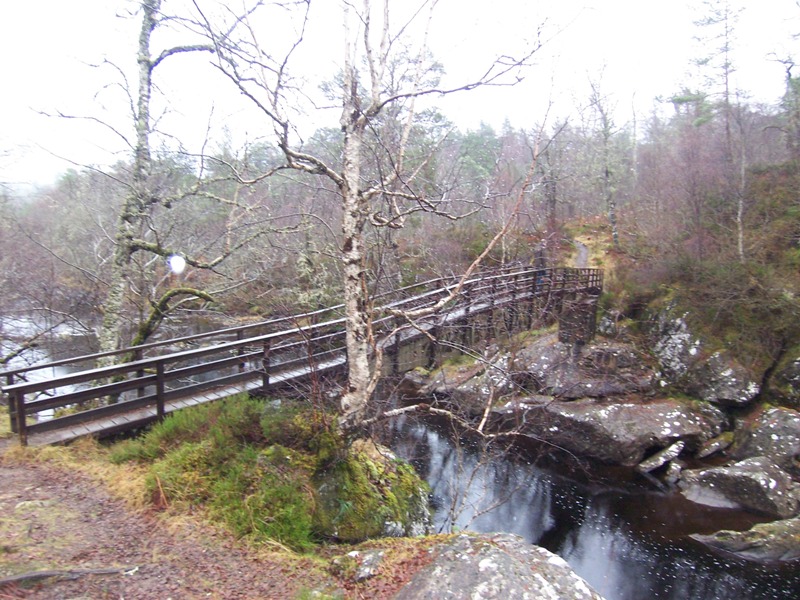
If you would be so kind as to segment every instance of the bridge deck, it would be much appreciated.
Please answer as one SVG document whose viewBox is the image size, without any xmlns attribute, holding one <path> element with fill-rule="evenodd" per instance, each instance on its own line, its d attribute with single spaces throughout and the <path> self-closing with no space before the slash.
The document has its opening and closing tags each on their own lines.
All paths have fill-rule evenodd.
<svg viewBox="0 0 800 600">
<path fill-rule="evenodd" d="M 136 360 L 101 368 L 93 368 L 38 382 L 14 382 L 24 375 L 23 370 L 0 373 L 10 383 L 2 388 L 8 398 L 13 431 L 18 432 L 22 444 L 41 445 L 64 443 L 85 435 L 104 436 L 141 427 L 171 412 L 228 397 L 243 392 L 252 392 L 279 385 L 294 385 L 311 376 L 343 367 L 346 363 L 344 344 L 344 322 L 341 318 L 315 323 L 318 316 L 333 312 L 333 309 L 173 340 L 116 352 Z M 602 272 L 595 269 L 521 269 L 516 271 L 503 269 L 467 281 L 458 299 L 445 309 L 397 330 L 395 318 L 385 317 L 373 322 L 374 335 L 384 338 L 381 344 L 386 354 L 394 353 L 395 366 L 400 347 L 437 336 L 447 328 L 473 323 L 484 315 L 493 336 L 497 325 L 496 310 L 510 311 L 510 327 L 520 329 L 525 314 L 529 326 L 534 319 L 534 303 L 539 311 L 550 311 L 569 295 L 582 292 L 596 298 L 602 289 Z M 384 305 L 407 310 L 433 305 L 448 294 L 455 285 L 449 280 L 446 285 Z M 144 349 L 172 348 L 191 340 L 194 349 L 142 358 Z M 30 424 L 20 416 L 32 416 L 65 409 L 68 414 Z M 285 329 L 246 337 L 245 332 L 257 331 L 257 327 L 277 324 Z M 91 363 L 114 352 L 76 358 Z M 88 404 L 97 407 L 75 413 L 74 408 Z M 196 346 L 199 338 L 208 338 L 212 345 Z M 49 365 L 35 365 L 28 370 L 41 369 Z M 61 360 L 48 366 L 70 363 Z"/>
</svg>

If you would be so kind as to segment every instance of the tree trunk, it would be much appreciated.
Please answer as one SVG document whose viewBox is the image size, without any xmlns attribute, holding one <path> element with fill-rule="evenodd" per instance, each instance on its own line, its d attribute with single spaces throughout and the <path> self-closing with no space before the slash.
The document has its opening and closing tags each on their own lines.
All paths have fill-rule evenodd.
<svg viewBox="0 0 800 600">
<path fill-rule="evenodd" d="M 149 144 L 150 122 L 149 114 L 152 85 L 152 61 L 150 53 L 150 41 L 152 33 L 156 26 L 156 16 L 160 6 L 160 0 L 144 0 L 141 5 L 143 13 L 139 40 L 137 60 L 139 67 L 137 110 L 135 125 L 136 133 L 136 142 L 131 189 L 127 195 L 116 226 L 115 245 L 110 284 L 104 307 L 102 326 L 98 337 L 101 352 L 116 350 L 120 347 L 122 320 L 132 254 L 132 242 L 139 227 L 147 207 L 147 183 L 151 168 L 151 157 Z M 107 359 L 106 364 L 114 363 L 113 359 Z"/>
<path fill-rule="evenodd" d="M 355 427 L 364 419 L 371 391 L 372 373 L 370 365 L 371 320 L 365 268 L 366 253 L 365 249 L 364 230 L 368 213 L 368 201 L 362 193 L 360 186 L 361 153 L 366 120 L 359 108 L 358 89 L 354 69 L 345 67 L 344 107 L 341 123 L 344 134 L 343 149 L 343 175 L 340 190 L 344 209 L 342 225 L 343 241 L 341 252 L 343 264 L 347 362 L 348 377 L 347 388 L 340 401 L 339 427 L 346 431 Z"/>
</svg>

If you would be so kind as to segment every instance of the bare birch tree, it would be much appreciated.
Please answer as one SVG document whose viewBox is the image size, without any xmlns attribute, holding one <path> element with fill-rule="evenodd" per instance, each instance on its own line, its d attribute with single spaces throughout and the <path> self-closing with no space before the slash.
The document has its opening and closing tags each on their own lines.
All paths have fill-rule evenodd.
<svg viewBox="0 0 800 600">
<path fill-rule="evenodd" d="M 291 70 L 293 57 L 304 40 L 311 7 L 310 1 L 259 3 L 242 23 L 246 36 L 234 38 L 195 0 L 207 34 L 215 47 L 216 65 L 246 98 L 250 99 L 270 124 L 289 169 L 325 178 L 337 188 L 342 208 L 340 255 L 342 264 L 344 301 L 346 314 L 347 384 L 340 401 L 340 427 L 349 431 L 363 421 L 377 381 L 372 354 L 375 345 L 371 325 L 372 317 L 365 264 L 368 252 L 364 237 L 369 226 L 401 228 L 409 215 L 420 210 L 453 219 L 452 201 L 445 192 L 428 190 L 419 180 L 428 158 L 411 161 L 406 151 L 421 99 L 476 89 L 482 86 L 512 85 L 518 81 L 539 45 L 538 39 L 518 57 L 502 56 L 493 59 L 478 77 L 461 85 L 443 88 L 425 78 L 432 64 L 426 41 L 437 0 L 424 0 L 395 25 L 400 5 L 389 0 L 342 3 L 344 52 L 339 89 L 341 108 L 339 123 L 343 136 L 341 160 L 337 165 L 304 151 L 301 141 L 294 134 L 297 123 L 293 111 L 304 96 Z M 259 33 L 256 10 L 279 12 L 296 10 L 296 37 L 283 53 L 270 49 L 271 40 Z M 410 66 L 411 75 L 398 82 L 389 79 L 391 61 L 403 48 L 404 37 L 415 28 L 420 40 Z M 378 119 L 391 109 L 403 124 L 398 141 L 391 145 L 376 134 Z M 381 156 L 389 169 L 366 169 L 370 156 Z"/>
<path fill-rule="evenodd" d="M 194 22 L 183 17 L 170 16 L 162 13 L 162 0 L 140 0 L 139 7 L 141 21 L 137 50 L 137 87 L 133 91 L 124 81 L 122 86 L 128 97 L 134 125 L 134 136 L 130 141 L 121 132 L 114 130 L 128 143 L 132 155 L 130 173 L 124 178 L 112 173 L 106 174 L 126 185 L 126 191 L 118 215 L 114 236 L 114 247 L 98 342 L 101 351 L 111 351 L 123 345 L 122 333 L 126 303 L 136 269 L 151 271 L 158 262 L 163 265 L 170 256 L 179 255 L 193 268 L 212 271 L 232 254 L 268 231 L 269 217 L 246 219 L 254 208 L 244 200 L 243 189 L 272 175 L 276 171 L 268 164 L 262 172 L 246 177 L 233 165 L 220 158 L 214 159 L 216 171 L 224 175 L 207 178 L 209 157 L 190 157 L 200 167 L 187 182 L 170 189 L 163 183 L 164 174 L 155 172 L 156 164 L 151 146 L 155 120 L 151 114 L 155 72 L 164 62 L 192 53 L 213 53 L 216 47 L 186 25 Z M 159 232 L 158 217 L 174 210 L 180 202 L 198 200 L 208 201 L 229 208 L 228 229 L 209 257 L 199 253 L 195 257 L 185 248 L 171 247 L 167 232 L 173 225 Z M 213 301 L 213 296 L 207 291 L 193 286 L 181 284 L 162 292 L 152 285 L 153 296 L 141 304 L 147 308 L 134 326 L 133 344 L 144 343 L 160 324 L 169 311 L 187 299 Z M 157 28 L 170 26 L 177 37 L 196 37 L 198 42 L 171 46 L 154 53 L 152 40 Z M 220 194 L 218 183 L 225 179 L 234 186 L 226 194 Z M 114 66 L 120 76 L 124 76 L 124 69 Z M 139 256 L 144 257 L 137 266 L 135 258 Z M 230 233 L 235 230 L 242 232 L 235 236 Z M 135 292 L 145 296 L 141 289 Z"/>
</svg>

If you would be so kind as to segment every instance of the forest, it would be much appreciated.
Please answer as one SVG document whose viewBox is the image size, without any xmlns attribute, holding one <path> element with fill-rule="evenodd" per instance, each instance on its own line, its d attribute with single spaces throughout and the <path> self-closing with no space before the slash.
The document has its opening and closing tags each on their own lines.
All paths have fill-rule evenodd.
<svg viewBox="0 0 800 600">
<path fill-rule="evenodd" d="M 488 125 L 461 131 L 428 98 L 463 93 L 482 86 L 511 85 L 526 72 L 543 43 L 536 37 L 515 55 L 500 58 L 474 80 L 448 90 L 438 88 L 444 68 L 427 49 L 425 16 L 394 13 L 353 9 L 345 36 L 350 44 L 343 71 L 319 88 L 330 104 L 343 106 L 340 126 L 316 129 L 305 140 L 297 135 L 300 90 L 291 59 L 306 26 L 310 3 L 256 3 L 241 15 L 210 5 L 172 14 L 170 3 L 147 1 L 130 18 L 139 19 L 138 80 L 111 81 L 130 97 L 129 155 L 109 168 L 79 166 L 64 173 L 55 184 L 20 197 L 6 185 L 2 198 L 3 315 L 37 315 L 44 330 L 63 324 L 96 336 L 99 349 L 110 349 L 166 334 L 175 316 L 187 313 L 220 320 L 295 313 L 348 299 L 354 316 L 376 292 L 438 275 L 461 273 L 491 245 L 484 263 L 533 262 L 537 256 L 558 265 L 576 231 L 590 226 L 608 238 L 607 254 L 619 270 L 609 292 L 616 309 L 625 314 L 666 287 L 679 284 L 695 290 L 710 322 L 737 328 L 744 344 L 756 323 L 732 323 L 747 305 L 755 305 L 774 326 L 757 358 L 768 361 L 795 342 L 792 321 L 798 248 L 797 201 L 791 197 L 800 150 L 800 84 L 790 57 L 779 58 L 785 68 L 785 95 L 779 105 L 749 104 L 746 91 L 734 87 L 734 53 L 739 12 L 731 2 L 708 2 L 696 27 L 708 53 L 690 67 L 703 75 L 704 87 L 680 89 L 656 103 L 651 115 L 618 123 L 617 100 L 598 75 L 573 115 L 523 131 L 506 122 L 499 132 Z M 260 113 L 267 136 L 240 148 L 228 140 L 208 140 L 202 156 L 168 147 L 152 113 L 162 65 L 199 53 Z M 255 33 L 277 18 L 297 35 L 274 48 L 262 46 Z M 171 273 L 167 259 L 177 254 L 189 264 L 184 274 Z M 3 363 L 20 351 L 19 343 L 4 340 Z M 165 47 L 169 35 L 180 43 Z"/>
</svg>

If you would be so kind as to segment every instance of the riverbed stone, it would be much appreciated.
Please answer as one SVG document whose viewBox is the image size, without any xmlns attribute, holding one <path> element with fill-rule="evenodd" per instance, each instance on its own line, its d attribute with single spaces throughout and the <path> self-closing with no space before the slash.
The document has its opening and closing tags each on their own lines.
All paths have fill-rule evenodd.
<svg viewBox="0 0 800 600">
<path fill-rule="evenodd" d="M 696 458 L 701 459 L 706 458 L 714 454 L 722 452 L 730 447 L 734 440 L 734 432 L 730 431 L 727 431 L 722 433 L 722 434 L 703 443 L 696 453 Z"/>
<path fill-rule="evenodd" d="M 724 530 L 709 535 L 693 534 L 690 537 L 707 545 L 716 548 L 735 554 L 743 558 L 759 561 L 794 561 L 800 559 L 800 518 L 794 518 L 758 524 L 745 531 L 734 531 Z"/>
<path fill-rule="evenodd" d="M 800 496 L 800 488 L 794 483 L 789 475 L 768 458 L 763 456 L 745 459 L 731 465 L 703 469 L 685 470 L 679 483 L 680 490 L 686 498 L 697 503 L 712 506 L 749 509 L 780 518 L 789 518 L 797 513 Z"/>
<path fill-rule="evenodd" d="M 737 432 L 734 445 L 731 451 L 734 458 L 739 460 L 756 456 L 768 456 L 782 468 L 796 475 L 800 475 L 800 412 L 791 409 L 779 407 L 772 407 L 762 412 L 757 418 Z"/>
<path fill-rule="evenodd" d="M 394 597 L 398 600 L 438 600 L 444 598 L 454 600 L 540 600 L 603 600 L 600 596 L 559 557 L 540 547 L 529 544 L 521 537 L 509 534 L 494 534 L 476 535 L 462 534 L 433 549 L 433 562 L 416 574 L 406 586 Z"/>
<path fill-rule="evenodd" d="M 599 340 L 586 345 L 578 353 L 573 345 L 560 342 L 557 334 L 547 334 L 536 339 L 513 355 L 510 365 L 514 381 L 528 393 L 548 395 L 564 399 L 617 396 L 651 390 L 653 383 L 654 372 L 647 359 L 630 344 L 608 340 Z"/>
<path fill-rule="evenodd" d="M 583 399 L 567 402 L 560 402 L 544 397 L 526 397 L 497 409 L 493 423 L 498 427 L 507 429 L 516 427 L 521 433 L 563 448 L 579 456 L 593 458 L 604 462 L 629 466 L 636 466 L 649 454 L 682 441 L 687 449 L 693 452 L 705 441 L 720 434 L 726 421 L 724 413 L 716 407 L 704 402 L 670 398 L 621 402 L 607 399 Z"/>
<path fill-rule="evenodd" d="M 679 441 L 660 451 L 640 463 L 636 466 L 636 470 L 641 473 L 648 473 L 657 469 L 669 462 L 678 457 L 685 447 L 685 442 L 682 440 Z"/>
</svg>

